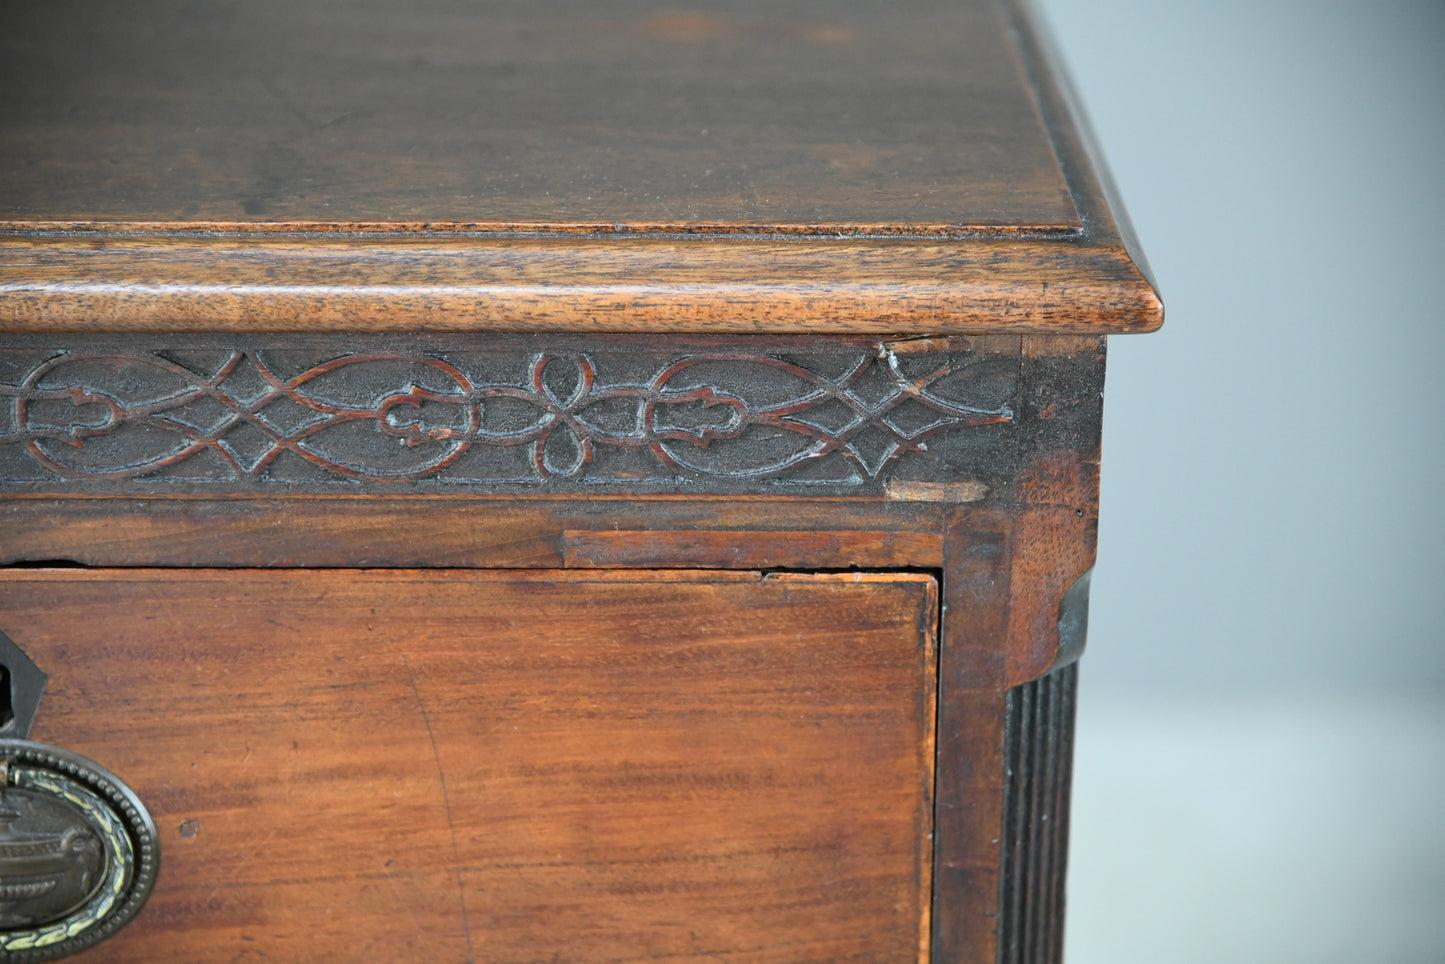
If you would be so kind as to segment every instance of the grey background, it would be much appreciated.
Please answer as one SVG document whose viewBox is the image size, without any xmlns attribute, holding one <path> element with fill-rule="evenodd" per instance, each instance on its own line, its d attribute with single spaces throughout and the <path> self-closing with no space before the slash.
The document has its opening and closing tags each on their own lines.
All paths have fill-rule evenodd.
<svg viewBox="0 0 1445 964">
<path fill-rule="evenodd" d="M 1089 651 L 1083 663 L 1066 951 L 1069 962 L 1445 962 L 1445 593 L 1440 590 L 1445 466 L 1445 291 L 1441 290 L 1445 188 L 1445 3 L 1429 0 L 1343 3 L 1294 0 L 1038 0 L 1083 99 L 1163 292 L 1168 318 L 1160 334 L 1110 339 L 1100 551 L 1095 575 Z"/>
</svg>

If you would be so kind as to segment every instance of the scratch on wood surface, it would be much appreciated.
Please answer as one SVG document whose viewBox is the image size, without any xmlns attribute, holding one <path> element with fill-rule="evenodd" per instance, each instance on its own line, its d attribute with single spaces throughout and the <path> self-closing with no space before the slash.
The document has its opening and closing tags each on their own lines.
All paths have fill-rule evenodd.
<svg viewBox="0 0 1445 964">
<path fill-rule="evenodd" d="M 967 336 L 947 336 L 923 335 L 898 338 L 882 342 L 878 344 L 880 358 L 885 354 L 906 354 L 945 351 L 973 351 L 975 339 Z"/>
<path fill-rule="evenodd" d="M 937 502 L 960 503 L 977 502 L 985 498 L 989 490 L 986 484 L 975 481 L 948 482 L 940 483 L 930 482 L 890 481 L 885 486 L 886 498 L 891 501 Z"/>
<path fill-rule="evenodd" d="M 412 691 L 431 746 L 443 799 L 454 858 L 454 868 L 467 953 L 466 964 L 475 964 L 463 882 L 459 847 L 446 782 L 434 734 L 411 667 L 404 654 L 399 654 L 406 671 L 406 680 Z"/>
</svg>

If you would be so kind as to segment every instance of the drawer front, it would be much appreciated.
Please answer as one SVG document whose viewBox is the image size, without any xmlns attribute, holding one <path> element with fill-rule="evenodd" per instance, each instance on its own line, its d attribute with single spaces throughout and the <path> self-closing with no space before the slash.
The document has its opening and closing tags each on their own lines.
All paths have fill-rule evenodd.
<svg viewBox="0 0 1445 964">
<path fill-rule="evenodd" d="M 89 955 L 105 961 L 468 961 L 918 961 L 928 950 L 936 675 L 934 579 L 925 575 L 293 570 L 20 570 L 0 573 L 0 628 L 51 677 L 32 736 L 86 755 L 120 775 L 151 808 L 164 857 L 152 900 L 128 928 Z"/>
</svg>

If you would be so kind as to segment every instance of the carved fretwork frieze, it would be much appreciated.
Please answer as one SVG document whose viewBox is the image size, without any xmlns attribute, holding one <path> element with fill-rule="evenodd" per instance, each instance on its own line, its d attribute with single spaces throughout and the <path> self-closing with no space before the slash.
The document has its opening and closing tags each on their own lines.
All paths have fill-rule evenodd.
<svg viewBox="0 0 1445 964">
<path fill-rule="evenodd" d="M 434 342 L 380 338 L 263 344 L 116 342 L 99 348 L 57 344 L 0 345 L 0 486 L 72 490 L 89 484 L 122 489 L 198 484 L 262 491 L 284 486 L 395 484 L 497 488 L 520 485 L 570 488 L 599 485 L 647 490 L 760 491 L 801 485 L 869 491 L 892 479 L 955 479 L 983 452 L 1002 445 L 1016 405 L 1017 360 L 1005 354 L 960 350 L 899 354 L 855 341 L 770 350 L 710 345 L 668 350 L 637 343 L 542 347 L 520 336 L 473 337 Z"/>
</svg>

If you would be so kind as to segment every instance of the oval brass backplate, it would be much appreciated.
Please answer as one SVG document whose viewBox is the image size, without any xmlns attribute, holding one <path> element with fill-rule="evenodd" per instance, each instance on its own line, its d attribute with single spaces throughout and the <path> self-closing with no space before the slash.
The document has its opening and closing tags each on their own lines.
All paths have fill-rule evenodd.
<svg viewBox="0 0 1445 964">
<path fill-rule="evenodd" d="M 31 962 L 52 960 L 91 946 L 115 933 L 136 915 L 149 895 L 159 870 L 160 850 L 153 821 L 136 794 L 115 775 L 73 752 L 26 740 L 0 739 L 0 870 L 0 961 Z"/>
</svg>

